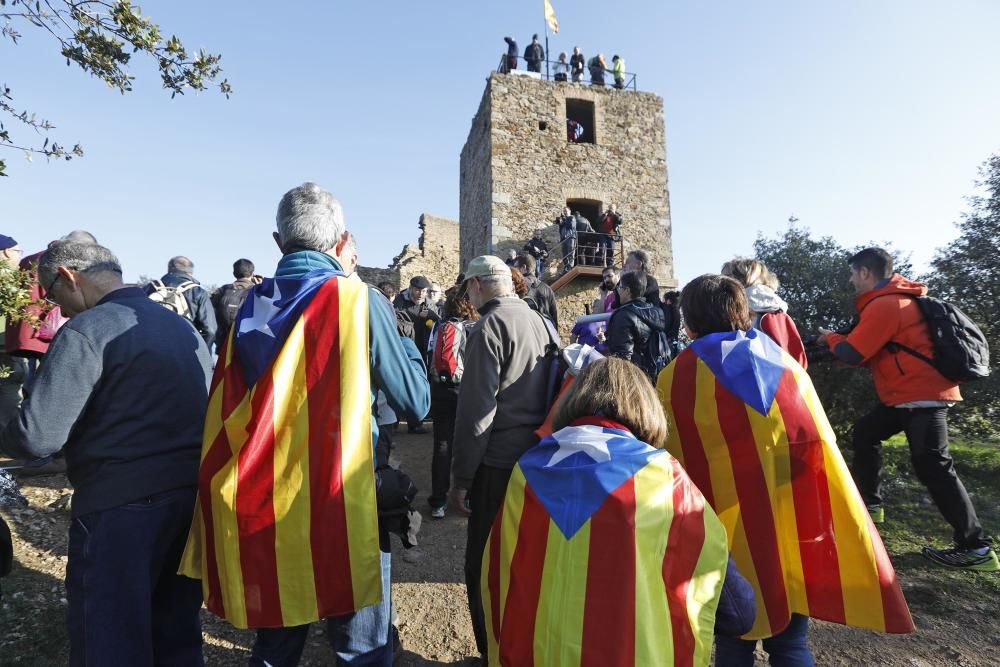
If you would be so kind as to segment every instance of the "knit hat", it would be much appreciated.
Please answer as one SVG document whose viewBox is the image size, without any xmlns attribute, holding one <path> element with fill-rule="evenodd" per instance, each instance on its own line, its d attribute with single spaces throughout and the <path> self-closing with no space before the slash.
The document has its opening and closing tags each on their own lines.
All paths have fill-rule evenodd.
<svg viewBox="0 0 1000 667">
<path fill-rule="evenodd" d="M 18 245 L 18 242 L 12 237 L 0 234 L 0 251 L 9 249 Z"/>
</svg>

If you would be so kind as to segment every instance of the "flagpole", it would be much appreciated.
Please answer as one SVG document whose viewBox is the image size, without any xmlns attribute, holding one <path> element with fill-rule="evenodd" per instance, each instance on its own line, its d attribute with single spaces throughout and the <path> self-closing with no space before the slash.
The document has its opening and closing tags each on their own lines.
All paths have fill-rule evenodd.
<svg viewBox="0 0 1000 667">
<path fill-rule="evenodd" d="M 550 76 L 549 67 L 549 50 L 548 27 L 548 22 L 546 19 L 545 24 L 545 53 L 546 75 L 546 80 L 551 80 Z"/>
</svg>

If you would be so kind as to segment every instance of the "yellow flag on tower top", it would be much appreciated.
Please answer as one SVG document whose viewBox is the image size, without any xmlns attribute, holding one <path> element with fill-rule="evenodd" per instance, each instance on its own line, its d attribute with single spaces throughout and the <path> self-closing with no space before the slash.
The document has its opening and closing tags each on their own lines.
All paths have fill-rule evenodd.
<svg viewBox="0 0 1000 667">
<path fill-rule="evenodd" d="M 558 21 L 551 3 L 550 0 L 544 0 L 544 7 L 545 19 L 549 27 L 554 34 L 558 34 Z"/>
</svg>

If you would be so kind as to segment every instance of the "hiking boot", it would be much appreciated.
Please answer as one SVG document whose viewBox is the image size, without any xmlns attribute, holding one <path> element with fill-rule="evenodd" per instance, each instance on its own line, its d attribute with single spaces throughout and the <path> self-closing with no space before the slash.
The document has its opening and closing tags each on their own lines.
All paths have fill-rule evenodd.
<svg viewBox="0 0 1000 667">
<path fill-rule="evenodd" d="M 408 434 L 426 434 L 429 432 L 427 428 L 422 425 L 419 426 L 408 428 Z"/>
<path fill-rule="evenodd" d="M 991 572 L 1000 571 L 1000 561 L 992 547 L 964 548 L 956 546 L 948 549 L 940 550 L 930 547 L 924 547 L 921 554 L 929 560 L 937 564 L 952 568 L 984 572 Z"/>
<path fill-rule="evenodd" d="M 885 515 L 883 506 L 881 504 L 877 505 L 868 505 L 867 509 L 874 524 L 882 524 L 885 520 Z"/>
<path fill-rule="evenodd" d="M 439 507 L 434 507 L 431 509 L 430 516 L 435 519 L 441 519 L 445 518 L 446 514 L 446 506 L 441 506 Z"/>
</svg>

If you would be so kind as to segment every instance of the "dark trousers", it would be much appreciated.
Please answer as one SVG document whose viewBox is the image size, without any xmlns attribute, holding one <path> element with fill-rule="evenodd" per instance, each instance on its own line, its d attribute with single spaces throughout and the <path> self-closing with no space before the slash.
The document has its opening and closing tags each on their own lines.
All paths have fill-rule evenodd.
<svg viewBox="0 0 1000 667">
<path fill-rule="evenodd" d="M 563 265 L 564 271 L 568 271 L 573 268 L 575 263 L 576 243 L 576 238 L 573 236 L 569 236 L 561 239 L 561 250 L 563 254 Z"/>
<path fill-rule="evenodd" d="M 610 266 L 613 264 L 614 256 L 614 243 L 613 236 L 609 234 L 600 234 L 598 237 L 598 257 L 602 266 Z"/>
<path fill-rule="evenodd" d="M 541 279 L 544 278 L 546 261 L 544 258 L 536 258 L 536 273 L 537 277 Z"/>
<path fill-rule="evenodd" d="M 70 664 L 91 667 L 106 665 L 203 666 L 200 612 L 202 595 L 200 582 L 176 574 L 187 537 L 194 509 L 196 489 L 191 487 L 164 492 L 118 507 L 74 517 L 70 526 L 66 582 L 68 602 L 67 624 L 70 641 Z"/>
<path fill-rule="evenodd" d="M 434 387 L 432 406 L 434 447 L 431 464 L 432 492 L 427 501 L 432 508 L 444 507 L 447 503 L 450 481 L 455 423 L 457 407 L 457 395 L 447 390 L 438 391 Z"/>
<path fill-rule="evenodd" d="M 778 634 L 762 641 L 764 649 L 768 654 L 769 664 L 775 667 L 811 667 L 815 664 L 808 646 L 808 616 L 792 614 L 788 627 Z M 728 667 L 751 667 L 755 664 L 754 653 L 757 641 L 730 637 L 716 636 L 715 664 Z"/>
<path fill-rule="evenodd" d="M 467 527 L 467 546 L 465 558 L 465 575 L 472 623 L 478 650 L 483 657 L 487 654 L 488 642 L 480 583 L 483 555 L 495 517 L 503 504 L 509 479 L 512 473 L 511 469 L 481 465 L 478 469 L 468 496 L 471 512 Z"/>
<path fill-rule="evenodd" d="M 883 467 L 882 442 L 901 431 L 906 434 L 913 467 L 918 478 L 927 489 L 942 515 L 954 530 L 954 540 L 959 547 L 972 548 L 988 545 L 966 490 L 956 473 L 948 447 L 947 424 L 947 408 L 897 408 L 881 405 L 857 421 L 853 429 L 853 475 L 864 500 L 869 505 L 882 504 L 881 480 Z"/>
<path fill-rule="evenodd" d="M 527 60 L 527 70 L 531 72 L 536 72 L 541 73 L 541 61 Z"/>
</svg>

